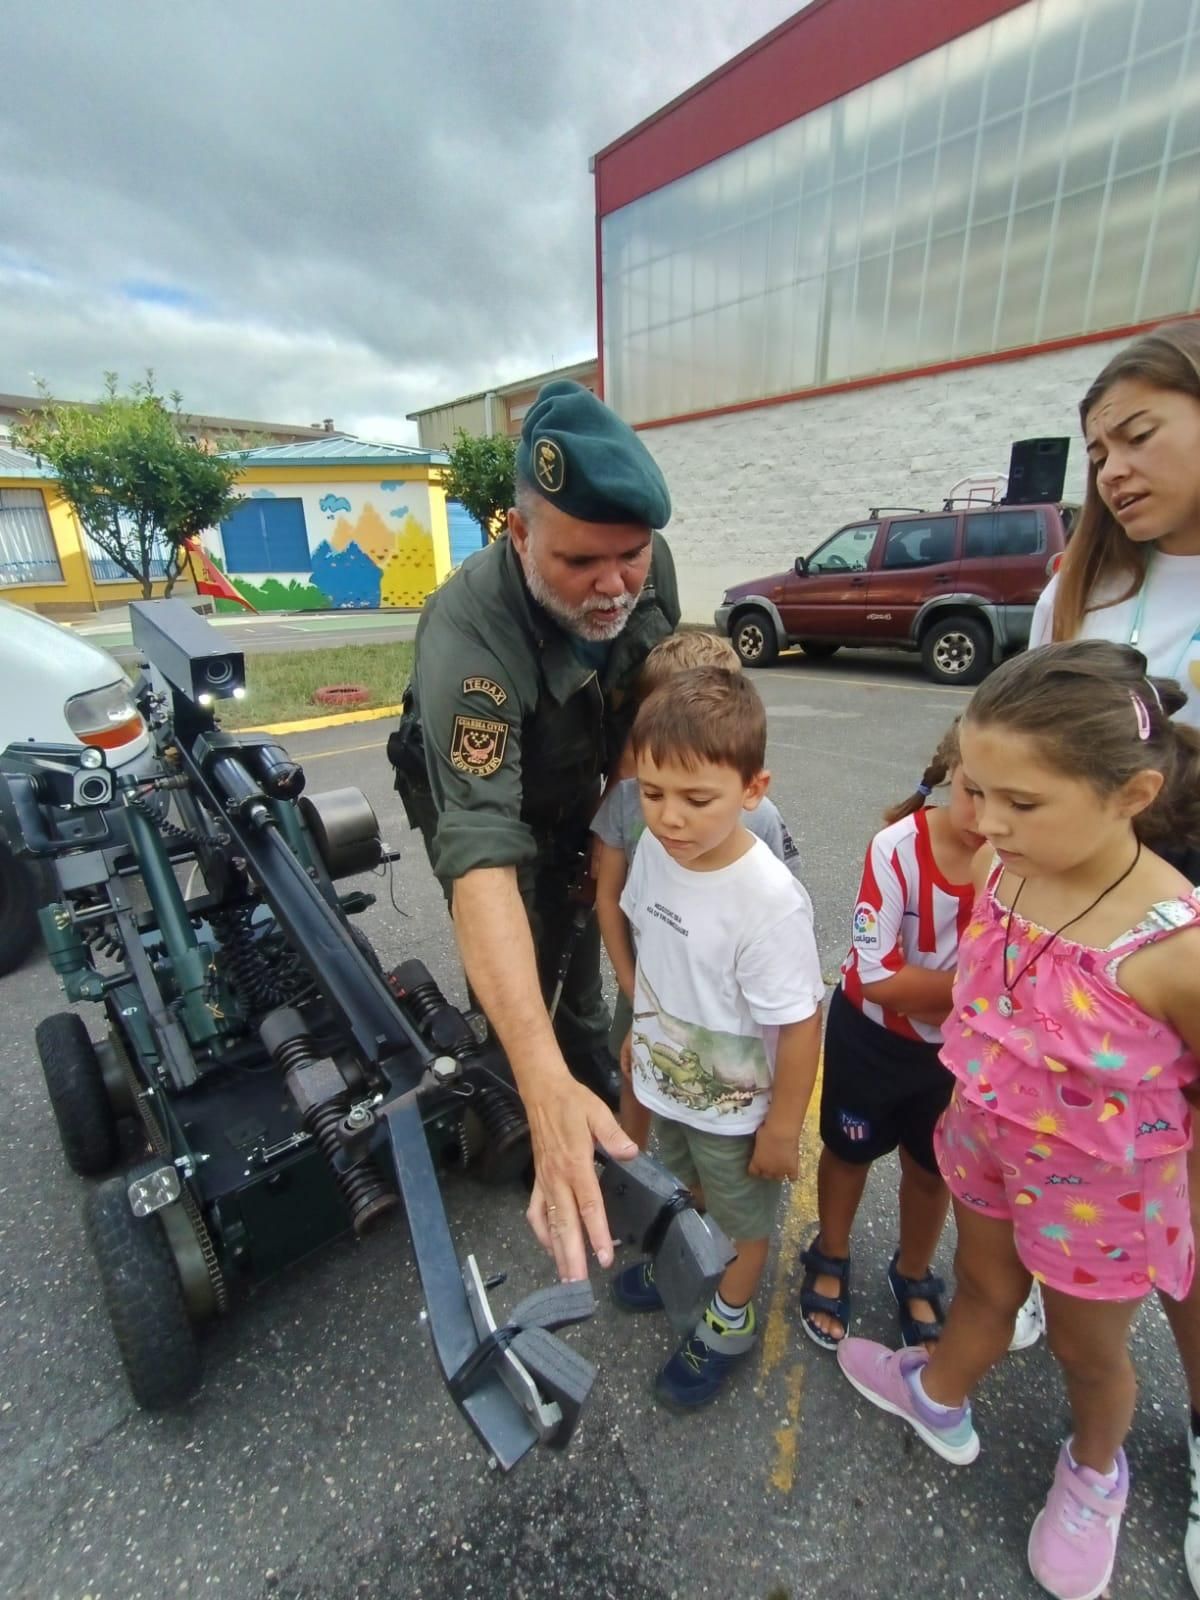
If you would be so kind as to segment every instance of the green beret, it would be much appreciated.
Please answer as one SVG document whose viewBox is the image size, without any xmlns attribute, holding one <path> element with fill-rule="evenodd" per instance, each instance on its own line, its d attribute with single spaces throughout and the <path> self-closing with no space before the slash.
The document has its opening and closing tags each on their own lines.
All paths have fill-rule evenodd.
<svg viewBox="0 0 1200 1600">
<path fill-rule="evenodd" d="M 635 523 L 657 530 L 667 524 L 671 513 L 670 497 L 662 472 L 634 430 L 586 388 L 570 380 L 556 380 L 544 385 L 526 415 L 516 456 L 516 472 L 552 504 L 571 517 L 594 523 Z"/>
</svg>

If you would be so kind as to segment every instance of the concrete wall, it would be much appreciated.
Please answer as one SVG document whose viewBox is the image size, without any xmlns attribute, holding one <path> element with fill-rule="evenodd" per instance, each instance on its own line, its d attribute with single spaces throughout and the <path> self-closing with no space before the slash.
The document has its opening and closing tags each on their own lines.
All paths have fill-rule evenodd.
<svg viewBox="0 0 1200 1600">
<path fill-rule="evenodd" d="M 1078 401 L 1111 354 L 1127 341 L 1117 340 L 868 387 L 641 431 L 641 436 L 662 467 L 671 490 L 674 512 L 667 534 L 677 565 L 684 621 L 708 623 L 726 585 L 783 569 L 842 525 L 864 515 L 872 505 L 936 507 L 964 477 L 1007 472 L 1011 443 L 1018 438 L 1067 435 L 1072 439 L 1064 498 L 1081 499 L 1087 467 L 1078 426 Z"/>
</svg>

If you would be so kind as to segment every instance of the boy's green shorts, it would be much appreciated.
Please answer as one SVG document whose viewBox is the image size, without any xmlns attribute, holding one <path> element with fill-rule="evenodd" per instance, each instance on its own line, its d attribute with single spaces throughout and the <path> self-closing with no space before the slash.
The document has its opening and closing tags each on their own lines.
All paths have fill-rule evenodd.
<svg viewBox="0 0 1200 1600">
<path fill-rule="evenodd" d="M 750 1176 L 747 1169 L 754 1149 L 755 1134 L 725 1134 L 693 1128 L 654 1114 L 653 1125 L 659 1159 L 685 1186 L 702 1189 L 706 1210 L 732 1241 L 750 1242 L 771 1236 L 782 1186 L 781 1181 Z"/>
</svg>

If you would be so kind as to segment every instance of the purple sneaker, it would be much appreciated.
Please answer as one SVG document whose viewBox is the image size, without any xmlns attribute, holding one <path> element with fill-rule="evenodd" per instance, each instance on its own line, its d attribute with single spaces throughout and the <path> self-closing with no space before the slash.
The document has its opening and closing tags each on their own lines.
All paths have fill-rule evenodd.
<svg viewBox="0 0 1200 1600">
<path fill-rule="evenodd" d="M 1119 1528 L 1128 1495 L 1129 1477 L 1124 1451 L 1118 1451 L 1116 1460 L 1118 1475 L 1116 1486 L 1108 1485 L 1102 1475 L 1086 1467 L 1073 1466 L 1065 1443 L 1059 1456 L 1051 1491 L 1031 1530 L 1027 1557 L 1032 1575 L 1056 1600 L 1098 1600 L 1108 1585 L 1114 1565 Z"/>
<path fill-rule="evenodd" d="M 854 1388 L 874 1405 L 905 1420 L 931 1449 L 954 1465 L 969 1465 L 979 1454 L 979 1440 L 973 1426 L 969 1402 L 954 1410 L 935 1409 L 914 1382 L 917 1373 L 928 1363 L 929 1353 L 922 1347 L 903 1348 L 894 1352 L 880 1343 L 849 1336 L 837 1345 L 837 1359 L 845 1376 Z"/>
</svg>

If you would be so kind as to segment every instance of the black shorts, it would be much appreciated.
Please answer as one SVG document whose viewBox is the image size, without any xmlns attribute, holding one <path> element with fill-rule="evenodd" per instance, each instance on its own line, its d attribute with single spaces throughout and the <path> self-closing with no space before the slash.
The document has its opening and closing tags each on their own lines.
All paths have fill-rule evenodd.
<svg viewBox="0 0 1200 1600">
<path fill-rule="evenodd" d="M 851 1164 L 868 1164 L 902 1146 L 917 1163 L 934 1174 L 938 1169 L 933 1149 L 933 1129 L 951 1099 L 954 1078 L 939 1060 L 939 1046 L 923 1041 L 906 1039 L 867 1018 L 838 987 L 830 1001 L 826 1026 L 820 1120 L 821 1139 L 834 1155 Z"/>
</svg>

